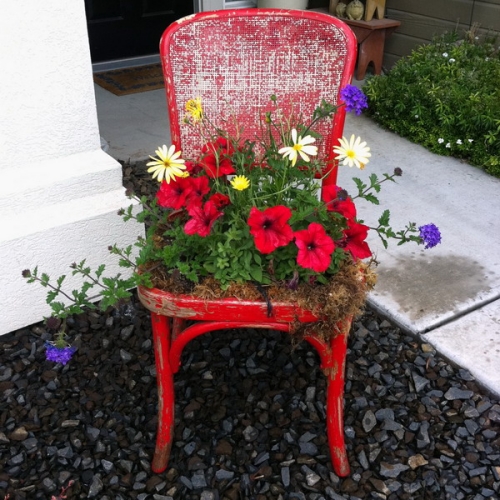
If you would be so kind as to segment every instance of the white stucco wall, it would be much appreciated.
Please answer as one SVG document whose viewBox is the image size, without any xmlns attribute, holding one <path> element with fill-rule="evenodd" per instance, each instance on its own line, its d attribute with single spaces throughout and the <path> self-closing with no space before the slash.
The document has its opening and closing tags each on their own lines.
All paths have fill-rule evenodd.
<svg viewBox="0 0 500 500">
<path fill-rule="evenodd" d="M 0 21 L 2 84 L 2 114 L 0 124 L 0 138 L 3 153 L 0 157 L 0 169 L 10 168 L 20 161 L 27 163 L 91 150 L 99 148 L 99 138 L 92 82 L 90 57 L 83 0 L 47 0 L 43 2 L 36 0 L 24 0 L 16 2 L 2 2 Z M 29 156 L 22 150 L 22 146 L 28 148 Z"/>
<path fill-rule="evenodd" d="M 83 0 L 24 0 L 2 4 L 0 20 L 0 65 L 3 77 L 0 88 L 0 335 L 40 320 L 50 312 L 45 302 L 45 290 L 38 286 L 26 284 L 20 272 L 36 265 L 54 277 L 67 273 L 69 264 L 87 258 L 91 264 L 107 263 L 111 275 L 119 271 L 107 251 L 107 246 L 114 243 L 124 246 L 133 242 L 143 229 L 131 223 L 124 224 L 116 214 L 118 209 L 129 205 L 121 183 L 121 167 L 116 161 L 101 151 Z M 69 282 L 70 288 L 78 285 L 78 279 Z"/>
</svg>

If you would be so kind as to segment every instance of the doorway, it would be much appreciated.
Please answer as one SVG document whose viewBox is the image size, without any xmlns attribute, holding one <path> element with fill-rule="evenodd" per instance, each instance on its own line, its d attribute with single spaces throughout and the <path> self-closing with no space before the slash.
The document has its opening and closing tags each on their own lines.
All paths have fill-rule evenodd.
<svg viewBox="0 0 500 500">
<path fill-rule="evenodd" d="M 128 58 L 133 58 L 159 53 L 158 47 L 161 35 L 168 25 L 180 18 L 193 13 L 194 9 L 193 1 L 171 0 L 85 0 L 85 5 L 92 63 Z"/>
</svg>

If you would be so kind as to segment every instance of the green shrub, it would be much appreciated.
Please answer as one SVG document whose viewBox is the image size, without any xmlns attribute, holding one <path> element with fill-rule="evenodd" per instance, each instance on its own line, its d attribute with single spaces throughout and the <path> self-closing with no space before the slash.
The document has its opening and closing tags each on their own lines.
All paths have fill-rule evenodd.
<svg viewBox="0 0 500 500">
<path fill-rule="evenodd" d="M 369 77 L 363 89 L 369 98 L 369 109 L 372 117 L 383 126 L 439 154 L 462 158 L 472 164 L 479 166 L 492 175 L 500 177 L 500 49 L 491 38 L 480 41 L 472 30 L 461 40 L 456 34 L 441 36 L 429 44 L 419 47 L 410 56 L 400 59 L 387 75 Z"/>
</svg>

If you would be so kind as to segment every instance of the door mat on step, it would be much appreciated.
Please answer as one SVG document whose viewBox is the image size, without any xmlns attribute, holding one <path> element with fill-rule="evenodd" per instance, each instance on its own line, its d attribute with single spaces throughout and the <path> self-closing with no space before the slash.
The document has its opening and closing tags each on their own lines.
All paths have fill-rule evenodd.
<svg viewBox="0 0 500 500">
<path fill-rule="evenodd" d="M 136 67 L 117 69 L 93 74 L 95 83 L 107 90 L 118 96 L 155 90 L 164 88 L 164 82 L 161 65 L 162 64 L 158 63 Z"/>
</svg>

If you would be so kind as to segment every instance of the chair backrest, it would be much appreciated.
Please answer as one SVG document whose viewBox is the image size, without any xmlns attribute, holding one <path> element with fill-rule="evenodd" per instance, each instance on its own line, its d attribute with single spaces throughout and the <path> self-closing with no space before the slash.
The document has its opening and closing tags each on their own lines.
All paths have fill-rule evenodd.
<svg viewBox="0 0 500 500">
<path fill-rule="evenodd" d="M 274 109 L 269 96 L 276 95 L 281 109 L 309 118 L 322 99 L 339 105 L 339 90 L 351 82 L 355 64 L 357 47 L 355 36 L 346 24 L 331 15 L 305 10 L 257 9 L 240 9 L 205 12 L 182 18 L 167 28 L 159 44 L 165 80 L 172 141 L 183 153 L 183 158 L 195 158 L 201 151 L 200 137 L 192 128 L 184 124 L 186 101 L 200 96 L 206 114 L 210 117 L 237 116 L 238 125 L 243 128 L 243 138 L 253 140 L 261 133 L 260 124 L 266 112 Z M 333 120 L 323 121 L 320 127 L 314 127 L 324 137 L 318 144 L 319 159 L 327 161 L 333 171 L 325 182 L 329 184 L 337 182 L 332 150 L 342 135 L 345 114 L 343 106 Z"/>
</svg>

